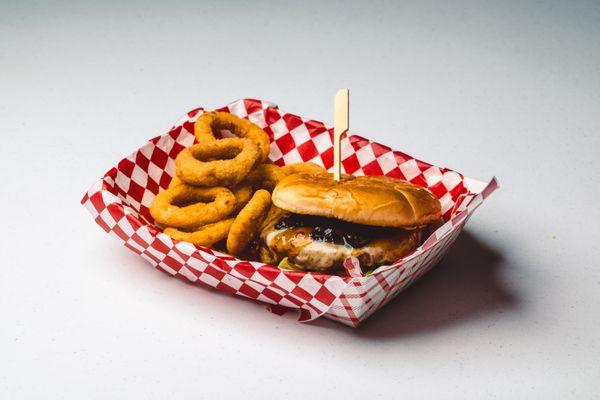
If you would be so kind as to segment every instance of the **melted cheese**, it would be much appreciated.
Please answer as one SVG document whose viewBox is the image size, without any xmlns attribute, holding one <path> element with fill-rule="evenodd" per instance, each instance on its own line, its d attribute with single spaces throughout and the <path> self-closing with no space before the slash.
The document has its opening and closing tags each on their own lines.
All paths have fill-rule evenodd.
<svg viewBox="0 0 600 400">
<path fill-rule="evenodd" d="M 345 259 L 351 256 L 354 250 L 352 247 L 343 245 L 319 241 L 312 241 L 311 243 L 303 247 L 292 261 L 297 264 L 311 266 L 318 270 L 324 270 L 341 265 Z"/>
<path fill-rule="evenodd" d="M 382 237 L 374 239 L 364 247 L 354 248 L 348 245 L 311 240 L 309 235 L 311 228 L 307 227 L 299 228 L 286 228 L 270 231 L 264 236 L 264 240 L 269 249 L 277 256 L 279 260 L 288 257 L 291 263 L 302 269 L 318 271 L 324 271 L 332 269 L 341 268 L 344 260 L 352 256 L 358 258 L 363 266 L 392 262 L 408 253 L 417 246 L 420 239 L 420 231 L 413 231 L 399 230 L 398 234 L 388 237 Z"/>
<path fill-rule="evenodd" d="M 270 248 L 273 242 L 273 241 L 277 235 L 284 232 L 288 228 L 282 228 L 284 229 L 273 230 L 268 233 L 265 237 L 265 243 L 267 244 Z"/>
</svg>

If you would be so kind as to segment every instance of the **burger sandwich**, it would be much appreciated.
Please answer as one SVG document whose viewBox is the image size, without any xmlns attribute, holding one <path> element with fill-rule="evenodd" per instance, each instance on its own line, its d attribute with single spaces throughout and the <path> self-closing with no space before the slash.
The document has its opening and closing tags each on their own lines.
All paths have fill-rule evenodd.
<svg viewBox="0 0 600 400">
<path fill-rule="evenodd" d="M 441 208 L 439 200 L 427 189 L 401 180 L 383 176 L 359 176 L 343 175 L 339 182 L 334 180 L 332 174 L 296 174 L 287 176 L 278 183 L 272 194 L 273 205 L 260 231 L 259 244 L 259 256 L 261 261 L 298 270 L 333 273 L 343 269 L 344 261 L 351 257 L 357 258 L 363 270 L 371 270 L 380 265 L 392 263 L 409 253 L 422 243 L 427 226 L 440 220 Z"/>
</svg>

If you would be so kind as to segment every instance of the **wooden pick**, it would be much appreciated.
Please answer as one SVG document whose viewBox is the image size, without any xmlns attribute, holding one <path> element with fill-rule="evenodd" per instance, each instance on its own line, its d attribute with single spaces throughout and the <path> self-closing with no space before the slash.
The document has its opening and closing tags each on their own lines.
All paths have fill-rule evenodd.
<svg viewBox="0 0 600 400">
<path fill-rule="evenodd" d="M 333 139 L 334 145 L 334 179 L 339 182 L 341 178 L 341 136 L 349 130 L 349 89 L 341 89 L 336 92 L 334 103 L 334 135 Z"/>
</svg>

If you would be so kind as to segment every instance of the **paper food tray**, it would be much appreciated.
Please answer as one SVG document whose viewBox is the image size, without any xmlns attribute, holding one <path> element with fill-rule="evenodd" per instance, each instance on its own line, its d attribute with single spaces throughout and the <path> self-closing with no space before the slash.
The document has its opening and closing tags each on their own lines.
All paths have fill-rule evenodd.
<svg viewBox="0 0 600 400">
<path fill-rule="evenodd" d="M 369 276 L 353 278 L 282 270 L 272 265 L 241 260 L 215 250 L 173 240 L 154 225 L 148 209 L 154 196 L 168 185 L 174 173 L 174 159 L 182 149 L 194 143 L 193 125 L 204 109 L 198 108 L 188 113 L 167 133 L 152 139 L 111 169 L 90 188 L 81 201 L 101 227 L 131 250 L 140 255 L 156 268 L 171 275 L 270 304 L 274 312 L 295 308 L 300 311 L 300 321 L 309 321 L 321 316 L 355 327 L 420 277 L 440 260 L 457 237 L 474 211 L 498 186 L 495 178 L 487 183 L 468 178 L 455 171 L 431 165 L 388 147 L 351 134 L 342 140 L 341 158 L 344 172 L 356 175 L 389 175 L 429 188 L 441 201 L 443 217 L 446 223 L 438 229 L 417 249 L 392 265 L 380 267 Z M 305 119 L 282 111 L 273 103 L 252 99 L 241 99 L 219 109 L 247 119 L 263 128 L 271 139 L 270 159 L 278 165 L 312 161 L 330 170 L 333 165 L 332 129 L 317 121 Z"/>
</svg>

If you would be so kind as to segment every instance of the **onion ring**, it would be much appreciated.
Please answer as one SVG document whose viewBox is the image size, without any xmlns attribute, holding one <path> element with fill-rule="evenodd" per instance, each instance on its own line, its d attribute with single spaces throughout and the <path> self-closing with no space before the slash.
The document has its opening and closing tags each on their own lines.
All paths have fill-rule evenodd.
<svg viewBox="0 0 600 400">
<path fill-rule="evenodd" d="M 241 183 L 236 186 L 230 188 L 234 195 L 236 200 L 232 213 L 237 214 L 248 202 L 252 198 L 253 190 L 251 185 L 246 183 Z"/>
<path fill-rule="evenodd" d="M 319 165 L 315 163 L 311 162 L 306 162 L 304 163 L 300 163 L 292 164 L 281 167 L 282 172 L 287 176 L 288 175 L 299 173 L 316 174 L 321 173 L 325 173 L 326 169 Z"/>
<path fill-rule="evenodd" d="M 266 189 L 267 190 L 272 191 L 279 181 L 286 176 L 282 171 L 281 167 L 274 164 L 259 164 L 255 169 L 251 171 L 246 180 L 251 183 L 254 188 Z"/>
<path fill-rule="evenodd" d="M 252 170 L 247 177 L 247 181 L 251 183 L 256 188 L 272 191 L 279 181 L 288 175 L 299 173 L 317 174 L 327 172 L 324 168 L 313 162 L 308 162 L 304 163 L 300 163 L 292 164 L 281 167 L 274 164 L 266 163 L 260 164 Z"/>
<path fill-rule="evenodd" d="M 247 249 L 255 237 L 259 228 L 267 214 L 271 205 L 271 196 L 269 192 L 265 190 L 257 190 L 248 203 L 239 213 L 235 219 L 228 234 L 226 246 L 229 253 L 233 255 L 240 255 Z"/>
<path fill-rule="evenodd" d="M 235 186 L 229 188 L 235 197 L 235 204 L 233 209 L 232 214 L 237 214 L 247 203 L 251 199 L 253 192 L 252 184 L 247 183 L 243 182 Z M 185 184 L 176 176 L 174 176 L 169 184 L 169 188 L 180 185 Z"/>
<path fill-rule="evenodd" d="M 259 147 L 261 154 L 261 161 L 267 161 L 270 151 L 270 141 L 268 136 L 265 131 L 255 124 L 247 120 L 238 117 L 232 114 L 225 112 L 218 112 L 207 112 L 201 115 L 195 123 L 194 128 L 195 136 L 199 143 L 216 140 L 215 131 L 224 129 L 230 131 L 232 134 L 241 138 L 247 138 L 253 140 Z"/>
<path fill-rule="evenodd" d="M 168 188 L 171 188 L 179 185 L 186 184 L 178 178 L 176 174 L 171 180 L 168 186 Z"/>
<path fill-rule="evenodd" d="M 162 225 L 184 229 L 192 230 L 202 225 L 218 221 L 230 215 L 234 207 L 236 199 L 232 192 L 228 189 L 222 187 L 208 188 L 201 188 L 183 184 L 178 184 L 158 194 L 154 199 L 150 207 L 150 212 L 155 221 Z"/>
<path fill-rule="evenodd" d="M 233 138 L 227 138 L 218 140 L 199 143 L 181 151 L 175 159 L 176 175 L 183 181 L 191 185 L 202 186 L 230 186 L 238 184 L 246 177 L 259 159 L 259 150 L 256 144 L 249 139 Z"/>
<path fill-rule="evenodd" d="M 230 217 L 230 219 L 223 220 L 207 225 L 201 227 L 194 231 L 190 232 L 183 231 L 175 228 L 165 228 L 163 232 L 172 238 L 176 240 L 189 242 L 201 246 L 211 246 L 221 240 L 226 238 L 233 223 L 234 219 Z"/>
</svg>

